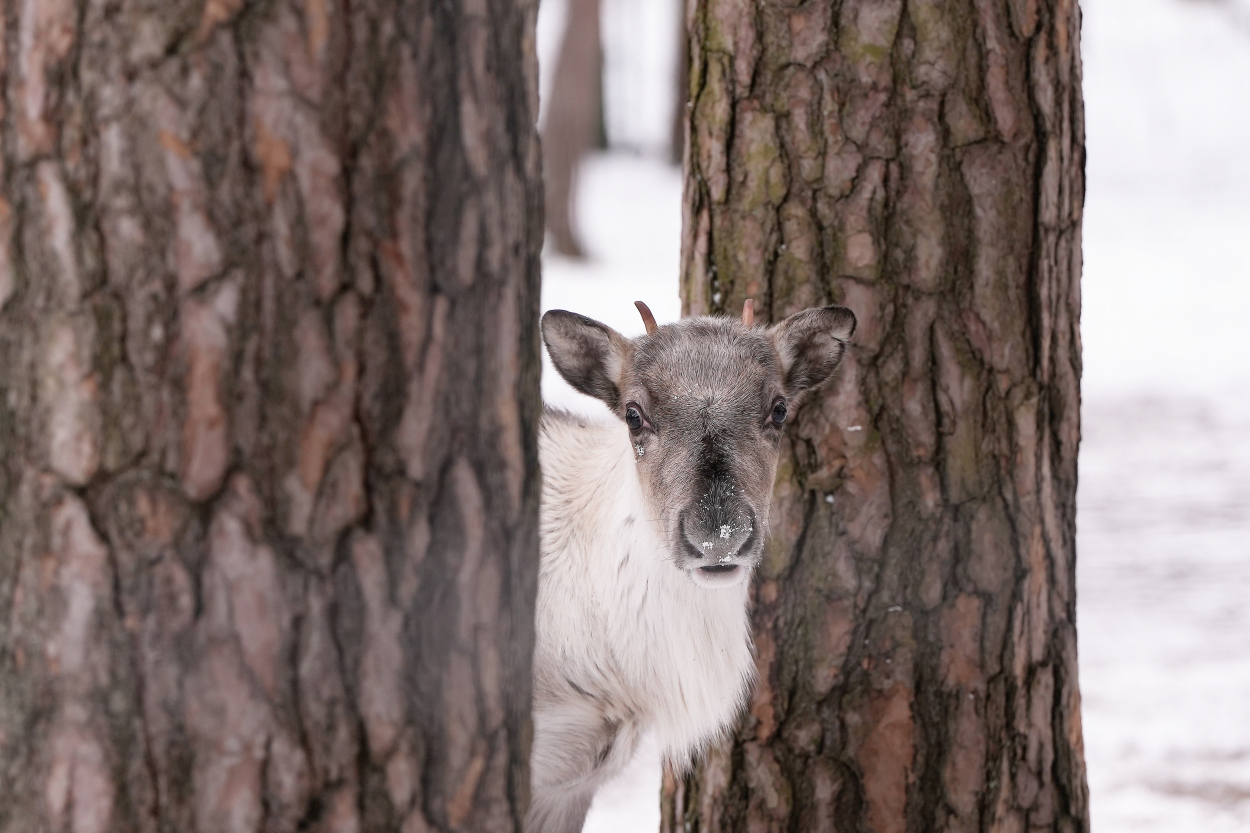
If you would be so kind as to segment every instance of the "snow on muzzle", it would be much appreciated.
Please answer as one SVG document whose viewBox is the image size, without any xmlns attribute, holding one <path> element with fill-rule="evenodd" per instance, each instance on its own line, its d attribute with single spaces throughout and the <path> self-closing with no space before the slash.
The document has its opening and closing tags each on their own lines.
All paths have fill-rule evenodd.
<svg viewBox="0 0 1250 833">
<path fill-rule="evenodd" d="M 679 565 L 697 584 L 708 587 L 734 586 L 746 577 L 758 559 L 760 547 L 760 527 L 756 515 L 746 503 L 740 502 L 728 507 L 720 506 L 708 508 L 698 506 L 682 510 L 678 517 Z"/>
</svg>

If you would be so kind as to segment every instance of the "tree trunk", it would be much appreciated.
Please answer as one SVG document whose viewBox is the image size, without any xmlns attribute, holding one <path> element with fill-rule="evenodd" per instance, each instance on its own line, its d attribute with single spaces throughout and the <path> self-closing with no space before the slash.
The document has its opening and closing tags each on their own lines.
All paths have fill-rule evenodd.
<svg viewBox="0 0 1250 833">
<path fill-rule="evenodd" d="M 547 223 L 556 251 L 570 257 L 585 257 L 576 218 L 576 184 L 580 161 L 591 148 L 602 129 L 602 52 L 600 32 L 600 0 L 568 0 L 567 19 L 555 68 L 543 134 L 543 155 L 547 202 Z"/>
<path fill-rule="evenodd" d="M 1078 325 L 1084 142 L 1080 88 L 1079 11 L 1073 0 L 911 0 L 810 0 L 802 5 L 700 0 L 689 4 L 695 98 L 686 178 L 682 293 L 687 313 L 736 313 L 748 296 L 771 321 L 813 304 L 845 303 L 861 323 L 836 383 L 804 407 L 783 451 L 768 547 L 753 593 L 759 680 L 733 745 L 713 751 L 689 778 L 668 778 L 665 831 L 1073 831 L 1089 829 L 1076 662 L 1074 532 L 1080 361 Z"/>
<path fill-rule="evenodd" d="M 0 220 L 0 763 L 0 831 L 518 831 L 527 805 L 530 667 L 537 560 L 538 287 L 541 211 L 533 2 L 502 0 L 217 0 L 177 2 L 6 1 Z"/>
</svg>

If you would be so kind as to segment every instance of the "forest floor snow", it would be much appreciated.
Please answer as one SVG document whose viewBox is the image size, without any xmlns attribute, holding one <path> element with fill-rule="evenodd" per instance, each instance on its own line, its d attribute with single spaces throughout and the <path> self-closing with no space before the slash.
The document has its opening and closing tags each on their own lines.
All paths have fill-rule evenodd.
<svg viewBox="0 0 1250 833">
<path fill-rule="evenodd" d="M 1091 796 L 1092 829 L 1098 833 L 1246 833 L 1250 828 L 1250 400 L 1146 397 L 1085 402 L 1077 519 L 1078 636 L 1084 734 Z"/>
</svg>

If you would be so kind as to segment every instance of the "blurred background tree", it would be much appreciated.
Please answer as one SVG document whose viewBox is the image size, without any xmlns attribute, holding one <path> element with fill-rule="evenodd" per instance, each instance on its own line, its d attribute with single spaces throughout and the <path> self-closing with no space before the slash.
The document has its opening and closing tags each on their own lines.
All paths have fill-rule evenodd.
<svg viewBox="0 0 1250 833">
<path fill-rule="evenodd" d="M 533 3 L 298 0 L 118 3 L 4 3 L 10 51 L 4 54 L 0 242 L 0 774 L 0 831 L 517 831 L 527 803 L 530 667 L 537 560 L 538 300 L 542 213 Z"/>
<path fill-rule="evenodd" d="M 602 61 L 600 0 L 568 0 L 564 25 L 542 132 L 547 227 L 555 251 L 568 257 L 581 258 L 585 256 L 576 221 L 576 192 L 578 168 L 584 155 L 600 143 L 603 126 L 602 101 Z"/>
</svg>

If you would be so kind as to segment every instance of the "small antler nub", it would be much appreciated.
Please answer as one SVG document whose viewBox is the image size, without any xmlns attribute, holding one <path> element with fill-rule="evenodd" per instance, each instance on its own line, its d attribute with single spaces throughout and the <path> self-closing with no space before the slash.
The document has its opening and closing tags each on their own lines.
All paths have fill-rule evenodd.
<svg viewBox="0 0 1250 833">
<path fill-rule="evenodd" d="M 754 315 L 754 304 L 753 299 L 745 299 L 742 315 L 742 323 L 748 328 L 753 327 Z"/>
<path fill-rule="evenodd" d="M 643 320 L 646 331 L 648 335 L 654 334 L 658 328 L 655 318 L 645 303 L 641 301 L 634 301 L 635 304 Z"/>
</svg>

